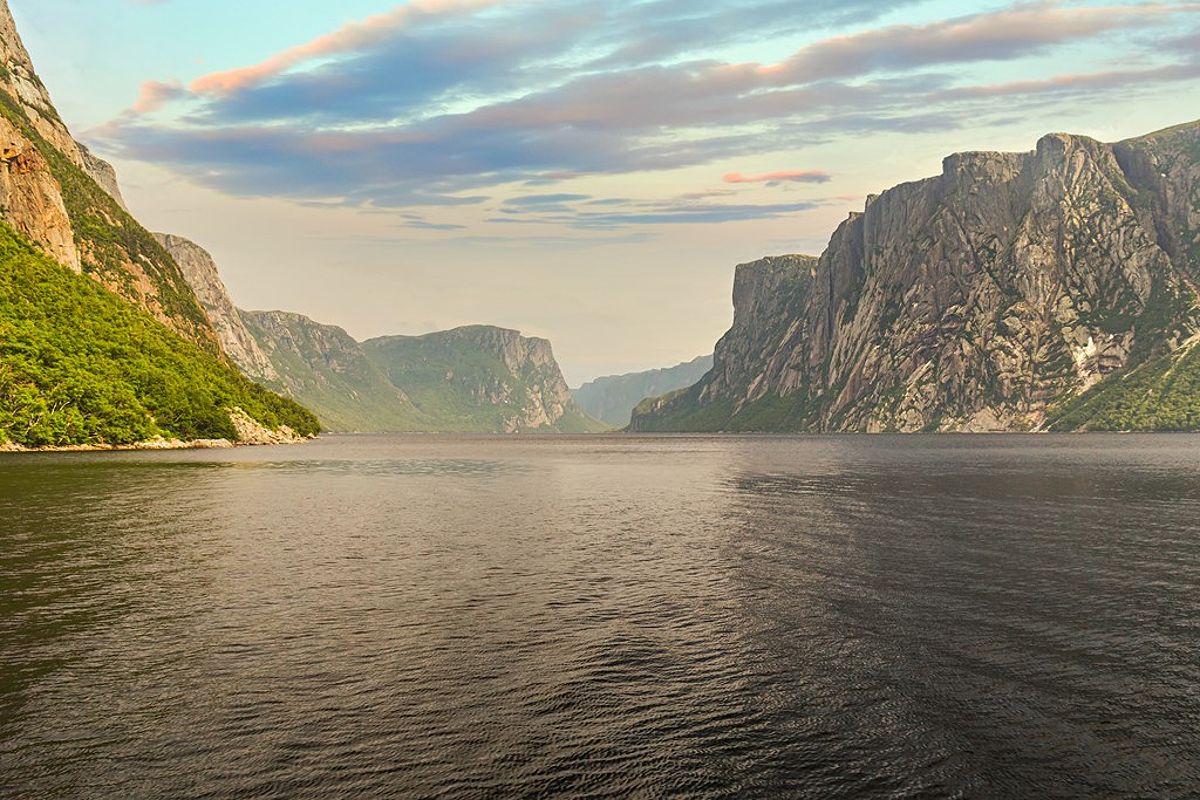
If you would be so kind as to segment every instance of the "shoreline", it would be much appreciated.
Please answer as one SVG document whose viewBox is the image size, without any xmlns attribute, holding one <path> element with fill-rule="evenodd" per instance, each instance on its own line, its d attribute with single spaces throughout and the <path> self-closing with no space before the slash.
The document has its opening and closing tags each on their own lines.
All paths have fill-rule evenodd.
<svg viewBox="0 0 1200 800">
<path fill-rule="evenodd" d="M 234 441 L 227 439 L 174 440 L 160 439 L 128 444 L 87 444 L 39 447 L 26 447 L 8 442 L 0 443 L 0 454 L 75 453 L 139 452 L 232 449 L 247 447 L 257 447 L 279 445 L 297 445 L 306 443 L 317 437 L 305 438 L 293 438 L 274 441 Z"/>
</svg>

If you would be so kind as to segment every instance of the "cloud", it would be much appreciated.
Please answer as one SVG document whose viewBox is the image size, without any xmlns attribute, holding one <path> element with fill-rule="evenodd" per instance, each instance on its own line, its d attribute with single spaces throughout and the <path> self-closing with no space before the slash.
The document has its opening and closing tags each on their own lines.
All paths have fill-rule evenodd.
<svg viewBox="0 0 1200 800">
<path fill-rule="evenodd" d="M 737 172 L 730 173 L 723 176 L 723 182 L 731 184 L 763 183 L 774 184 L 793 182 L 821 184 L 831 182 L 832 176 L 827 172 L 816 170 L 806 170 L 804 171 L 780 171 L 752 176 L 747 176 Z"/>
<path fill-rule="evenodd" d="M 608 228 L 637 225 L 719 224 L 724 223 L 779 218 L 814 209 L 821 205 L 817 202 L 800 202 L 787 204 L 726 204 L 664 205 L 654 208 L 621 212 L 579 214 L 572 224 L 577 227 L 588 229 Z"/>
<path fill-rule="evenodd" d="M 467 227 L 461 224 L 445 223 L 435 223 L 419 219 L 417 220 L 406 220 L 400 223 L 400 227 L 421 230 L 440 231 L 438 232 L 463 230 Z"/>
<path fill-rule="evenodd" d="M 936 95 L 935 99 L 940 102 L 968 99 L 981 99 L 1020 96 L 1027 97 L 1038 95 L 1088 95 L 1100 91 L 1124 90 L 1130 91 L 1147 84 L 1163 84 L 1200 78 L 1200 61 L 1187 64 L 1175 64 L 1157 68 L 1137 70 L 1116 70 L 1086 74 L 1066 74 L 1038 80 L 1029 80 L 949 89 Z"/>
<path fill-rule="evenodd" d="M 920 26 L 895 25 L 847 36 L 834 37 L 803 48 L 784 61 L 770 65 L 736 65 L 729 68 L 733 72 L 751 70 L 777 86 L 891 70 L 906 70 L 930 65 L 1013 59 L 1043 52 L 1053 46 L 1092 37 L 1115 30 L 1147 26 L 1160 19 L 1198 8 L 1164 3 L 1092 7 L 1062 7 L 1052 2 L 1040 2 L 992 12 L 979 13 Z"/>
<path fill-rule="evenodd" d="M 591 195 L 577 194 L 563 194 L 528 195 L 511 198 L 505 201 L 510 205 L 529 207 L 534 207 L 550 205 L 560 205 L 564 203 L 588 200 L 592 199 Z"/>
<path fill-rule="evenodd" d="M 186 94 L 186 90 L 180 82 L 176 81 L 161 82 L 152 80 L 142 82 L 138 97 L 131 108 L 134 113 L 141 114 L 151 113 L 161 108 L 169 102 L 182 97 Z"/>
<path fill-rule="evenodd" d="M 722 48 L 791 31 L 809 37 L 824 24 L 866 24 L 907 2 L 755 0 L 424 0 L 346 26 L 245 68 L 206 75 L 185 88 L 177 82 L 147 81 L 132 111 L 91 132 L 90 140 L 107 154 L 163 164 L 198 182 L 238 196 L 273 196 L 378 208 L 481 205 L 510 185 L 551 186 L 582 176 L 630 174 L 699 166 L 797 148 L 834 137 L 881 131 L 910 132 L 944 131 L 1016 110 L 1012 102 L 998 110 L 994 97 L 1032 103 L 1038 98 L 1175 82 L 1197 78 L 1195 51 L 1165 48 L 1177 62 L 999 84 L 972 81 L 971 67 L 987 63 L 1042 56 L 1099 37 L 1111 47 L 1136 47 L 1122 38 L 1132 31 L 1179 32 L 1181 19 L 1200 9 L 1196 4 L 1091 5 L 1035 2 L 916 25 L 869 27 L 817 38 L 770 63 L 735 63 L 715 56 Z M 829 173 L 811 170 L 725 177 L 727 183 L 825 183 Z M 570 191 L 520 196 L 503 207 L 540 206 L 563 214 L 563 207 L 587 199 Z M 727 207 L 706 212 L 671 209 L 628 212 L 627 224 L 737 213 Z M 568 225 L 584 219 L 572 211 Z"/>
<path fill-rule="evenodd" d="M 389 12 L 348 24 L 337 30 L 281 52 L 255 65 L 206 75 L 190 84 L 192 91 L 201 94 L 227 95 L 278 76 L 293 67 L 318 58 L 325 58 L 379 44 L 402 29 L 416 22 L 459 15 L 495 5 L 498 0 L 411 0 L 407 4 L 399 6 Z"/>
<path fill-rule="evenodd" d="M 822 199 L 782 204 L 744 204 L 708 202 L 720 193 L 698 193 L 664 201 L 637 201 L 624 198 L 590 198 L 584 195 L 543 196 L 533 203 L 529 197 L 510 199 L 499 210 L 503 216 L 490 217 L 487 222 L 500 225 L 559 225 L 584 230 L 609 230 L 633 226 L 656 225 L 717 224 L 743 221 L 780 218 L 816 208 L 828 202 Z"/>
</svg>

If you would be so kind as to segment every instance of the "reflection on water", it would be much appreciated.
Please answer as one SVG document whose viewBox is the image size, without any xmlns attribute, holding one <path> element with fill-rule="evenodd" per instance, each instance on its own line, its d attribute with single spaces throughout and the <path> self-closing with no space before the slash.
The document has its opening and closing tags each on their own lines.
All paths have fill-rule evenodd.
<svg viewBox="0 0 1200 800">
<path fill-rule="evenodd" d="M 0 465 L 0 795 L 20 797 L 698 796 L 905 797 L 1187 797 L 1200 788 L 1200 540 L 1200 451 L 1190 437 L 736 438 L 666 437 L 534 438 L 344 437 L 302 447 L 212 452 L 4 457 Z"/>
</svg>

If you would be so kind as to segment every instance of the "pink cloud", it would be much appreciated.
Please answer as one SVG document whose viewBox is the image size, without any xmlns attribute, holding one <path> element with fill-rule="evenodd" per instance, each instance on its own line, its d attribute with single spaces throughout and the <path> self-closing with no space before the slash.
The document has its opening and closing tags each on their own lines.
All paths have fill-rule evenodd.
<svg viewBox="0 0 1200 800">
<path fill-rule="evenodd" d="M 395 8 L 391 11 L 346 24 L 342 28 L 281 52 L 255 65 L 209 74 L 192 81 L 191 89 L 199 94 L 226 95 L 270 79 L 299 64 L 372 45 L 384 40 L 398 31 L 424 18 L 456 15 L 476 11 L 498 4 L 502 0 L 412 0 L 412 2 Z"/>
<path fill-rule="evenodd" d="M 186 90 L 179 81 L 172 81 L 162 82 L 148 79 L 141 84 L 138 98 L 135 101 L 130 110 L 139 114 L 149 113 L 159 109 L 168 102 L 186 94 Z"/>
<path fill-rule="evenodd" d="M 826 183 L 832 180 L 832 175 L 826 172 L 818 170 L 806 170 L 802 171 L 780 171 L 751 176 L 747 176 L 737 172 L 727 174 L 723 177 L 724 183 L 735 184 L 795 182 L 800 183 Z"/>
</svg>

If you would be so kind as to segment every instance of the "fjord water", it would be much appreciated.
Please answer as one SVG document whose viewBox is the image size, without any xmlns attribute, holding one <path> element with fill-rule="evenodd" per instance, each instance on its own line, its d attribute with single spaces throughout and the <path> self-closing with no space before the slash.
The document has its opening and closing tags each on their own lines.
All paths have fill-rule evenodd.
<svg viewBox="0 0 1200 800">
<path fill-rule="evenodd" d="M 586 438 L 331 437 L 302 447 L 178 453 L 14 456 L 0 460 L 0 795 L 16 797 L 368 797 L 583 796 L 806 797 L 1185 797 L 1200 789 L 1200 444 L 1195 437 L 703 438 L 606 436 Z"/>
</svg>

